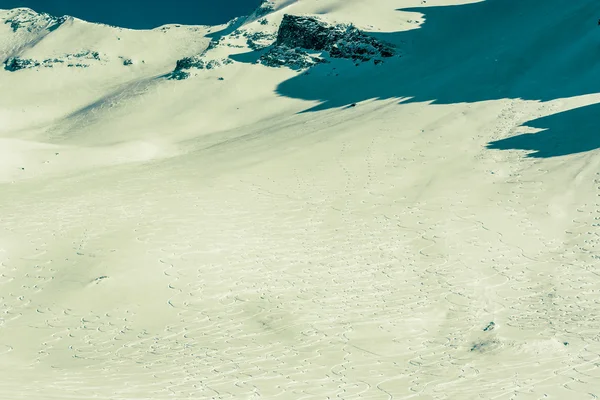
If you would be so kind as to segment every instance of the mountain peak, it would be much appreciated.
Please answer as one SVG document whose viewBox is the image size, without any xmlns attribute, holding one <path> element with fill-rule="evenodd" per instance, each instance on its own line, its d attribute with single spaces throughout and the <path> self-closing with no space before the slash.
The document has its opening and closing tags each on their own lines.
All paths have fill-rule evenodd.
<svg viewBox="0 0 600 400">
<path fill-rule="evenodd" d="M 4 19 L 4 23 L 10 26 L 13 32 L 26 31 L 30 33 L 47 29 L 51 31 L 57 28 L 68 19 L 73 17 L 65 16 L 58 17 L 45 13 L 39 13 L 29 8 L 15 8 L 7 11 Z"/>
</svg>

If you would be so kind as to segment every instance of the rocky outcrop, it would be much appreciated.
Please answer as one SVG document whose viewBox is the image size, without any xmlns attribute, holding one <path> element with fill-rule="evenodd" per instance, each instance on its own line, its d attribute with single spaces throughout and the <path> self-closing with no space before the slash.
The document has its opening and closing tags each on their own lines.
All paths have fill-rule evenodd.
<svg viewBox="0 0 600 400">
<path fill-rule="evenodd" d="M 167 79 L 172 80 L 183 80 L 187 79 L 190 75 L 190 73 L 184 70 L 174 70 L 174 71 L 170 73 L 167 77 Z"/>
<path fill-rule="evenodd" d="M 52 68 L 58 64 L 64 64 L 68 67 L 87 68 L 91 65 L 89 64 L 78 62 L 71 62 L 56 58 L 52 59 L 48 59 L 41 61 L 42 62 L 32 59 L 25 59 L 17 57 L 11 57 L 4 62 L 4 69 L 10 72 L 15 72 L 23 69 L 27 69 L 40 67 L 47 68 Z"/>
<path fill-rule="evenodd" d="M 283 46 L 276 46 L 259 58 L 259 62 L 260 64 L 271 67 L 286 67 L 297 70 L 306 69 L 318 64 L 327 62 L 325 59 L 312 55 L 305 51 L 299 48 L 290 48 Z"/>
<path fill-rule="evenodd" d="M 33 68 L 41 65 L 40 63 L 34 60 L 30 59 L 22 59 L 18 57 L 11 57 L 4 62 L 4 69 L 10 72 L 16 72 L 16 71 L 28 68 Z"/>
<path fill-rule="evenodd" d="M 367 61 L 375 59 L 375 63 L 380 63 L 383 58 L 392 57 L 395 53 L 394 47 L 362 32 L 352 25 L 329 25 L 314 17 L 303 16 L 285 15 L 278 30 L 276 41 L 270 51 L 262 56 L 259 61 L 263 64 L 274 66 L 294 66 L 301 65 L 310 66 L 323 61 L 316 61 L 319 57 L 309 56 L 308 52 L 327 52 L 331 58 L 344 58 L 356 61 Z M 293 64 L 289 65 L 278 61 L 288 59 Z M 311 57 L 313 61 L 308 61 L 307 56 Z"/>
<path fill-rule="evenodd" d="M 196 56 L 192 57 L 186 57 L 177 61 L 174 71 L 168 75 L 168 79 L 175 80 L 180 80 L 187 79 L 190 75 L 189 70 L 194 69 L 204 69 L 209 70 L 218 68 L 224 65 L 233 63 L 233 61 L 229 59 L 218 59 L 206 60 L 200 56 Z"/>
<path fill-rule="evenodd" d="M 31 59 L 26 59 L 18 57 L 11 57 L 4 61 L 4 69 L 10 72 L 15 72 L 24 69 L 40 67 L 51 68 L 58 64 L 64 64 L 68 67 L 86 68 L 90 66 L 89 61 L 99 61 L 101 60 L 99 52 L 93 51 L 82 51 L 82 52 L 71 54 L 66 54 L 60 58 L 46 59 L 42 61 Z M 86 60 L 86 62 L 82 62 L 81 60 Z"/>
<path fill-rule="evenodd" d="M 272 33 L 258 31 L 256 32 L 250 32 L 244 31 L 243 35 L 246 39 L 247 46 L 251 49 L 256 51 L 264 49 L 272 45 L 276 39 L 276 35 Z"/>
<path fill-rule="evenodd" d="M 294 48 L 298 47 L 311 50 L 322 51 L 328 51 L 335 43 L 339 39 L 341 30 L 335 27 L 331 27 L 313 17 L 299 16 L 285 14 L 279 28 L 275 45 L 278 46 L 285 46 L 289 48 Z"/>
<path fill-rule="evenodd" d="M 259 58 L 257 63 L 271 67 L 286 67 L 298 70 L 306 69 L 318 64 L 327 63 L 329 58 L 343 58 L 350 59 L 356 62 L 374 60 L 375 64 L 381 63 L 383 58 L 391 57 L 395 54 L 394 47 L 362 32 L 352 25 L 333 25 L 325 23 L 314 17 L 303 16 L 285 15 L 282 21 L 277 33 L 239 29 L 235 29 L 225 36 L 213 39 L 202 54 L 178 60 L 173 71 L 167 75 L 167 79 L 178 80 L 188 79 L 192 69 L 205 70 L 214 69 L 233 62 L 229 58 L 213 59 L 207 59 L 207 53 L 220 46 L 241 47 L 235 42 L 241 39 L 246 38 L 246 44 L 251 50 L 260 51 L 267 49 Z M 269 6 L 270 2 L 264 2 L 263 5 Z"/>
<path fill-rule="evenodd" d="M 328 51 L 331 57 L 338 58 L 348 58 L 362 60 L 369 60 L 376 57 L 392 57 L 395 53 L 393 46 L 378 40 L 362 32 L 352 25 L 328 25 L 314 17 L 285 15 L 280 25 L 275 45 L 291 48 L 301 47 L 308 50 L 323 51 Z"/>
</svg>

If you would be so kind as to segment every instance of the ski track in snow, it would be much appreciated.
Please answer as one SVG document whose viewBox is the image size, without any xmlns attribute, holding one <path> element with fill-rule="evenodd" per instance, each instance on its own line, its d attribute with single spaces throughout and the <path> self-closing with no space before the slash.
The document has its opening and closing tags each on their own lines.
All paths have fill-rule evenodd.
<svg viewBox="0 0 600 400">
<path fill-rule="evenodd" d="M 69 172 L 35 177 L 37 169 L 28 167 L 29 178 L 0 183 L 0 397 L 14 399 L 348 399 L 593 399 L 600 396 L 600 216 L 600 161 L 597 151 L 552 158 L 529 158 L 521 151 L 489 150 L 486 144 L 516 135 L 528 121 L 564 110 L 563 100 L 544 102 L 506 99 L 476 103 L 446 104 L 366 102 L 355 107 L 292 115 L 284 110 L 258 122 L 190 138 L 190 148 L 167 157 L 89 167 L 88 151 L 107 151 L 82 144 Z M 182 87 L 145 78 L 112 90 L 61 122 L 48 135 L 68 141 L 72 132 L 94 123 L 99 131 L 105 119 L 136 111 L 131 100 L 172 90 L 172 100 L 183 93 Z M 221 110 L 224 119 L 243 120 L 242 111 L 253 117 L 254 103 L 265 101 L 267 106 L 288 100 L 228 94 L 235 105 Z M 79 142 L 103 143 L 93 131 L 80 134 Z M 109 136 L 127 144 L 126 132 L 109 132 Z M 231 75 L 250 80 L 257 77 L 240 69 Z M 285 8 L 304 7 L 306 3 L 284 1 Z"/>
<path fill-rule="evenodd" d="M 157 166 L 138 167 L 111 184 L 111 173 L 96 179 L 108 184 L 81 195 L 68 179 L 42 191 L 43 203 L 36 202 L 35 187 L 20 193 L 20 204 L 1 202 L 5 234 L 22 239 L 20 255 L 3 259 L 2 288 L 3 324 L 32 336 L 26 348 L 14 349 L 10 335 L 0 343 L 8 353 L 30 354 L 30 362 L 13 370 L 0 387 L 2 392 L 49 398 L 101 396 L 105 388 L 97 379 L 110 383 L 113 398 L 230 398 L 245 397 L 318 398 L 324 394 L 346 398 L 498 398 L 584 395 L 598 377 L 597 309 L 595 296 L 599 282 L 588 258 L 598 253 L 597 203 L 579 203 L 563 248 L 537 227 L 541 212 L 530 213 L 524 200 L 552 189 L 548 174 L 527 167 L 513 184 L 459 182 L 445 188 L 432 176 L 429 184 L 408 194 L 402 186 L 403 170 L 426 171 L 427 164 L 440 161 L 425 143 L 404 151 L 401 136 L 382 130 L 366 135 L 341 136 L 296 156 L 292 162 L 305 163 L 292 170 L 262 165 L 216 180 L 209 186 L 194 183 L 183 165 L 164 172 Z M 48 303 L 43 295 L 57 285 L 67 286 L 72 293 Z M 584 167 L 584 185 L 595 184 L 596 196 L 600 194 L 595 164 Z M 109 312 L 99 303 L 87 308 L 94 297 L 111 296 Z M 481 206 L 482 188 L 488 190 L 494 201 Z M 153 325 L 153 313 L 168 321 L 163 328 Z M 17 378 L 36 370 L 35 380 L 29 383 Z M 493 320 L 500 328 L 483 333 L 484 325 Z M 151 304 L 136 303 L 135 297 L 151 299 Z M 478 341 L 488 343 L 473 351 L 471 346 Z M 106 271 L 106 279 L 93 280 Z"/>
</svg>

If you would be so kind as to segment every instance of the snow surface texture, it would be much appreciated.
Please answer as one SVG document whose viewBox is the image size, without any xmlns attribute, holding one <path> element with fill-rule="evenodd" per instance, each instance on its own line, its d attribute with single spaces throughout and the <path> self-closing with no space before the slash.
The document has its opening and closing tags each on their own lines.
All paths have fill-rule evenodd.
<svg viewBox="0 0 600 400">
<path fill-rule="evenodd" d="M 135 31 L 44 15 L 26 9 L 0 10 L 0 61 L 33 60 L 22 68 L 0 69 L 0 399 L 447 399 L 592 399 L 600 396 L 600 136 L 596 125 L 600 109 L 600 11 L 597 0 L 376 1 L 350 0 L 268 1 L 268 9 L 219 27 L 170 25 L 147 31 Z M 389 43 L 401 57 L 386 57 L 383 63 L 332 57 L 331 52 L 292 47 L 301 55 L 328 59 L 307 69 L 273 68 L 259 62 L 274 46 L 284 15 L 315 17 L 329 27 L 351 26 L 382 43 Z M 204 67 L 181 68 L 189 79 L 168 79 L 181 59 Z"/>
</svg>

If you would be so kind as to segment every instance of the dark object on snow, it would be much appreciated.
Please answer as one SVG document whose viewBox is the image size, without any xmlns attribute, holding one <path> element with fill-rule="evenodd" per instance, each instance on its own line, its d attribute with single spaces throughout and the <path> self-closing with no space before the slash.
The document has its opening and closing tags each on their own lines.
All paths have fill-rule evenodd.
<svg viewBox="0 0 600 400">
<path fill-rule="evenodd" d="M 198 57 L 187 57 L 177 61 L 175 71 L 177 71 L 195 68 L 196 69 L 213 69 L 229 64 L 233 63 L 233 61 L 229 59 L 223 59 L 219 60 L 215 59 L 206 61 Z"/>
<path fill-rule="evenodd" d="M 210 60 L 206 61 L 199 56 L 193 57 L 187 57 L 177 60 L 175 69 L 172 73 L 168 75 L 168 79 L 175 80 L 181 80 L 186 79 L 191 75 L 185 70 L 196 69 L 205 69 L 207 70 L 219 68 L 219 67 L 233 63 L 231 59 L 219 59 Z"/>
<path fill-rule="evenodd" d="M 189 73 L 182 70 L 175 70 L 169 75 L 168 79 L 173 80 L 182 80 L 187 79 L 190 75 Z"/>
<path fill-rule="evenodd" d="M 487 340 L 480 340 L 472 343 L 470 350 L 471 352 L 484 353 L 492 352 L 498 349 L 501 345 L 500 341 L 496 339 L 489 339 Z"/>
<path fill-rule="evenodd" d="M 484 331 L 490 331 L 494 329 L 495 328 L 495 324 L 493 321 L 489 323 L 483 330 Z"/>
<path fill-rule="evenodd" d="M 185 58 L 177 60 L 176 64 L 175 71 L 179 71 L 185 69 L 190 69 L 197 66 L 198 65 L 198 61 L 191 57 L 185 57 Z"/>
<path fill-rule="evenodd" d="M 284 66 L 296 70 L 300 70 L 314 66 L 314 65 L 327 62 L 327 61 L 322 58 L 313 56 L 309 54 L 305 51 L 299 48 L 289 48 L 285 46 L 274 46 L 271 50 L 261 56 L 257 62 L 266 66 L 273 67 L 282 67 Z"/>
<path fill-rule="evenodd" d="M 8 71 L 13 72 L 23 69 L 36 67 L 40 65 L 39 62 L 29 59 L 23 59 L 16 57 L 11 57 L 4 62 L 4 69 Z"/>
<path fill-rule="evenodd" d="M 298 16 L 286 14 L 283 18 L 279 28 L 276 43 L 277 46 L 285 46 L 291 48 L 299 47 L 304 49 L 320 51 L 329 50 L 332 46 L 339 38 L 340 34 L 317 19 L 312 17 Z"/>
<path fill-rule="evenodd" d="M 279 28 L 275 45 L 291 48 L 300 48 L 317 51 L 328 51 L 333 58 L 347 58 L 355 60 L 367 61 L 375 57 L 392 57 L 395 53 L 392 45 L 378 40 L 362 32 L 352 25 L 329 25 L 313 17 L 297 16 L 285 14 Z"/>
<path fill-rule="evenodd" d="M 133 61 L 130 59 L 126 59 L 123 61 L 123 65 L 125 66 L 129 66 L 133 64 Z"/>
<path fill-rule="evenodd" d="M 263 32 L 255 32 L 251 33 L 247 32 L 244 32 L 243 35 L 246 39 L 248 47 L 254 51 L 258 51 L 268 47 L 273 44 L 273 43 L 277 35 Z"/>
<path fill-rule="evenodd" d="M 353 103 L 348 106 L 350 107 L 356 107 L 356 103 Z"/>
<path fill-rule="evenodd" d="M 395 54 L 393 46 L 378 40 L 360 31 L 352 25 L 330 25 L 323 22 L 314 17 L 297 16 L 286 14 L 281 22 L 274 45 L 269 51 L 261 56 L 258 62 L 266 66 L 277 67 L 285 66 L 294 69 L 305 69 L 320 63 L 328 62 L 326 58 L 308 53 L 309 51 L 318 52 L 328 52 L 330 57 L 351 59 L 355 61 L 368 61 L 374 58 L 391 57 Z"/>
</svg>

